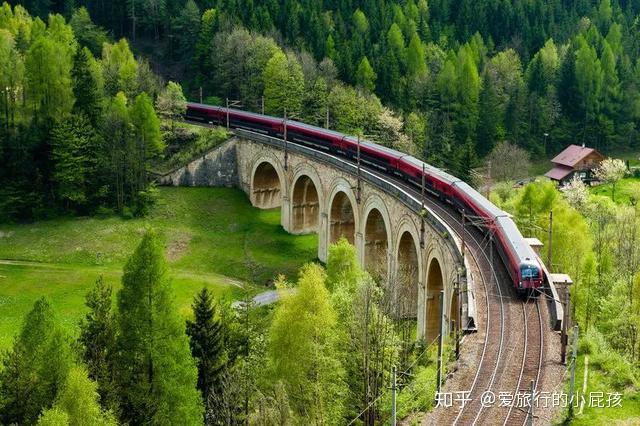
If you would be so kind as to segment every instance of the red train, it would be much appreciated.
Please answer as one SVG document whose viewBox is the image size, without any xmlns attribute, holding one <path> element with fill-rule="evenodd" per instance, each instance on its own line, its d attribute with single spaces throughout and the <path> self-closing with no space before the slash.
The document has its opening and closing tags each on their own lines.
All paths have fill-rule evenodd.
<svg viewBox="0 0 640 426">
<path fill-rule="evenodd" d="M 360 142 L 360 160 L 366 166 L 403 179 L 420 188 L 424 171 L 425 188 L 440 199 L 483 219 L 484 227 L 489 229 L 495 236 L 497 249 L 509 273 L 514 288 L 520 293 L 539 288 L 543 283 L 543 273 L 536 255 L 526 242 L 508 214 L 499 209 L 466 183 L 443 171 L 427 164 L 413 157 L 383 146 L 365 141 Z M 244 111 L 188 102 L 186 116 L 187 120 L 220 125 L 228 125 L 232 128 L 239 128 L 283 139 L 285 128 L 283 119 Z M 287 141 L 304 145 L 353 160 L 357 157 L 358 142 L 355 137 L 295 121 L 286 120 Z"/>
</svg>

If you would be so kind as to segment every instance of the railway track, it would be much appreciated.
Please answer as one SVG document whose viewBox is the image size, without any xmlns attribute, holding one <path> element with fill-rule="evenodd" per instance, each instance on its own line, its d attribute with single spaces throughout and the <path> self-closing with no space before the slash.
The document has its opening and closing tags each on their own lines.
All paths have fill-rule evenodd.
<svg viewBox="0 0 640 426">
<path fill-rule="evenodd" d="M 529 298 L 522 300 L 509 285 L 506 270 L 500 261 L 492 262 L 496 257 L 495 248 L 477 228 L 466 229 L 465 239 L 474 263 L 478 269 L 485 300 L 486 313 L 483 330 L 485 334 L 480 358 L 474 378 L 468 389 L 470 401 L 457 411 L 455 406 L 443 411 L 437 424 L 471 425 L 482 424 L 523 425 L 527 423 L 528 405 L 527 397 L 530 392 L 530 381 L 534 380 L 534 390 L 538 389 L 542 371 L 544 336 L 542 314 L 538 300 Z M 462 226 L 450 208 L 434 203 L 430 206 L 445 220 L 449 218 L 448 225 L 460 236 Z M 505 393 L 505 399 L 500 399 L 501 391 Z M 516 324 L 523 324 L 522 328 L 517 328 Z"/>
<path fill-rule="evenodd" d="M 474 267 L 476 288 L 480 284 L 483 293 L 485 312 L 481 319 L 484 335 L 478 365 L 472 380 L 467 389 L 469 401 L 459 410 L 454 406 L 442 411 L 435 424 L 472 425 L 524 425 L 528 421 L 530 385 L 534 381 L 534 390 L 538 390 L 541 376 L 544 348 L 544 334 L 542 314 L 537 298 L 521 299 L 509 284 L 508 274 L 498 255 L 491 238 L 474 226 L 463 227 L 460 213 L 451 206 L 445 205 L 431 197 L 425 197 L 425 205 L 433 210 L 452 230 L 459 238 L 463 237 Z M 419 197 L 420 191 L 401 181 L 392 177 L 395 184 Z M 499 399 L 501 392 L 505 395 L 513 395 L 513 399 Z M 483 402 L 483 397 L 492 399 Z"/>
</svg>

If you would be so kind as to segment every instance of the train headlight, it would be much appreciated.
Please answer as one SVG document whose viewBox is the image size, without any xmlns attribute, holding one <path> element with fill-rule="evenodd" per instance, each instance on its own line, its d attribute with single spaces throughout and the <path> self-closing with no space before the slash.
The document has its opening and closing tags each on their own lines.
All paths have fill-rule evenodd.
<svg viewBox="0 0 640 426">
<path fill-rule="evenodd" d="M 522 281 L 520 281 L 519 284 L 519 288 L 522 288 Z"/>
</svg>

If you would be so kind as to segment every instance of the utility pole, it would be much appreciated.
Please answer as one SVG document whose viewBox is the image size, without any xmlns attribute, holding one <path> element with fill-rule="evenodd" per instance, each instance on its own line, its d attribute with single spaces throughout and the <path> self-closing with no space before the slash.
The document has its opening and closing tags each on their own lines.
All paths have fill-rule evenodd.
<svg viewBox="0 0 640 426">
<path fill-rule="evenodd" d="M 265 113 L 265 109 L 264 96 L 262 96 L 261 99 L 261 112 L 263 116 Z"/>
<path fill-rule="evenodd" d="M 285 107 L 284 112 L 284 130 L 283 134 L 284 138 L 284 167 L 285 171 L 288 170 L 288 165 L 287 134 L 287 111 Z"/>
<path fill-rule="evenodd" d="M 361 137 L 359 133 L 358 132 L 357 141 L 357 189 L 356 200 L 358 204 L 360 204 L 361 198 L 361 162 L 360 149 Z"/>
<path fill-rule="evenodd" d="M 439 296 L 440 311 L 439 326 L 438 352 L 437 367 L 437 391 L 438 395 L 441 391 L 442 375 L 442 357 L 443 335 L 443 325 L 444 303 L 444 290 L 441 290 Z"/>
<path fill-rule="evenodd" d="M 570 304 L 570 298 L 569 289 L 567 284 L 565 281 L 565 299 L 563 316 L 561 338 L 561 363 L 566 364 L 566 348 L 568 341 L 568 337 L 567 333 Z"/>
<path fill-rule="evenodd" d="M 456 296 L 457 302 L 457 321 L 455 321 L 456 338 L 455 347 L 455 352 L 456 360 L 458 360 L 460 355 L 460 341 L 461 327 L 462 313 L 461 292 L 461 288 L 460 275 L 458 271 L 456 285 L 454 291 L 456 291 L 457 297 Z"/>
<path fill-rule="evenodd" d="M 552 241 L 553 219 L 553 212 L 554 211 L 550 210 L 549 215 L 549 219 L 548 240 L 548 244 L 547 265 L 548 269 L 550 272 L 553 270 L 552 265 Z"/>
<path fill-rule="evenodd" d="M 396 418 L 397 414 L 396 405 L 396 393 L 397 389 L 396 380 L 396 367 L 395 364 L 392 368 L 392 379 L 391 385 L 392 397 L 391 416 L 391 426 L 396 426 Z"/>
<path fill-rule="evenodd" d="M 425 220 L 424 216 L 426 212 L 425 211 L 425 165 L 423 161 L 422 167 L 421 190 L 421 207 L 420 214 L 421 218 L 420 241 L 420 247 L 423 248 L 425 247 L 425 240 L 424 236 L 425 232 Z"/>
<path fill-rule="evenodd" d="M 327 104 L 326 111 L 326 115 L 325 128 L 328 129 L 329 129 L 329 107 Z"/>
<path fill-rule="evenodd" d="M 531 379 L 530 386 L 530 394 L 529 409 L 527 415 L 527 425 L 529 426 L 533 426 L 534 422 L 534 401 L 535 385 L 535 381 Z"/>
<path fill-rule="evenodd" d="M 199 89 L 199 98 L 201 105 L 203 102 L 203 93 L 202 86 L 200 86 Z"/>
<path fill-rule="evenodd" d="M 230 127 L 230 107 L 242 108 L 243 106 L 240 100 L 230 100 L 227 96 L 226 101 L 226 125 L 228 130 Z"/>
<path fill-rule="evenodd" d="M 465 255 L 466 249 L 465 237 L 466 227 L 465 229 L 466 221 L 466 213 L 464 207 L 462 210 L 462 238 L 461 236 L 462 242 L 462 250 L 461 248 L 463 260 Z"/>
<path fill-rule="evenodd" d="M 579 328 L 578 325 L 574 326 L 573 341 L 572 361 L 571 366 L 570 386 L 569 393 L 569 419 L 573 418 L 573 400 L 575 388 L 575 375 L 577 355 L 577 348 Z"/>
<path fill-rule="evenodd" d="M 487 185 L 486 198 L 489 199 L 490 197 L 491 179 L 491 161 L 488 161 L 488 169 L 487 176 L 488 174 Z"/>
<path fill-rule="evenodd" d="M 493 234 L 491 230 L 489 230 L 490 238 L 490 256 L 491 274 L 491 278 L 490 282 L 493 283 L 494 281 L 494 273 L 493 264 L 494 266 L 493 257 Z"/>
</svg>

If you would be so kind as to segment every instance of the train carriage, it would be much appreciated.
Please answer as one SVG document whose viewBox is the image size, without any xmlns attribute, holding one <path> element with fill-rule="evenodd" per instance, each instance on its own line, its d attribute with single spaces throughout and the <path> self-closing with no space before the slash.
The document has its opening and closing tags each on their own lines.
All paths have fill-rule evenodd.
<svg viewBox="0 0 640 426">
<path fill-rule="evenodd" d="M 526 242 L 508 214 L 498 208 L 465 182 L 416 158 L 386 147 L 363 140 L 359 144 L 361 164 L 401 178 L 419 188 L 424 184 L 426 191 L 449 203 L 459 210 L 463 209 L 471 216 L 477 216 L 482 222 L 476 222 L 483 232 L 494 233 L 497 250 L 506 267 L 513 286 L 520 294 L 542 286 L 543 280 L 542 270 L 534 252 Z M 285 123 L 283 119 L 249 112 L 188 102 L 186 119 L 207 123 L 222 125 L 228 124 L 233 128 L 241 128 L 280 138 L 284 137 Z M 358 142 L 356 138 L 334 131 L 291 120 L 286 122 L 286 136 L 287 141 L 317 148 L 353 160 L 357 158 Z"/>
</svg>

